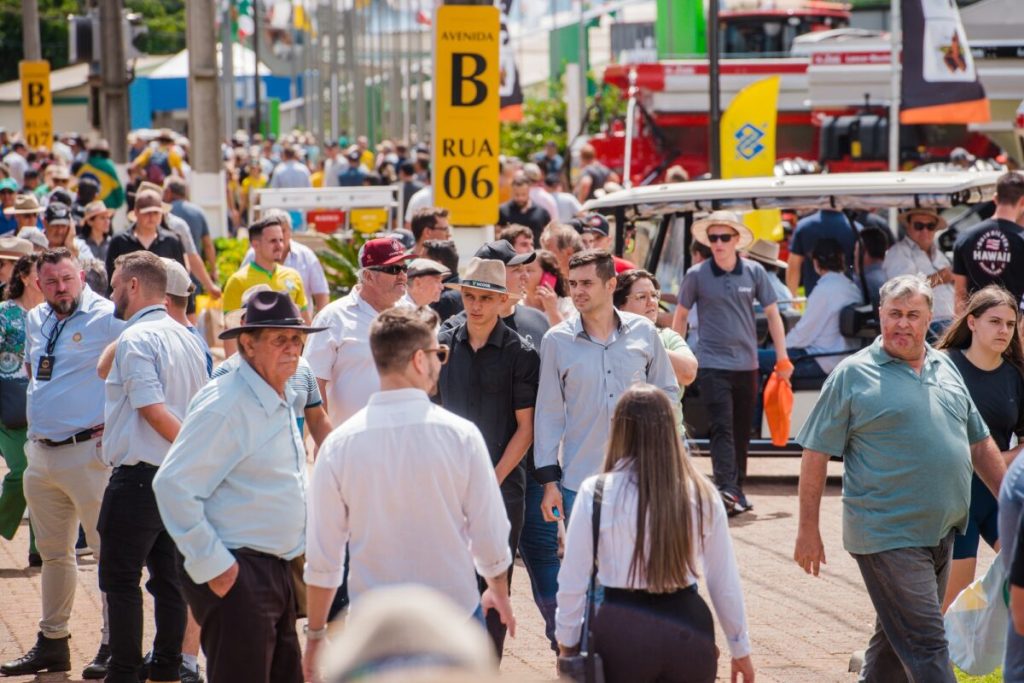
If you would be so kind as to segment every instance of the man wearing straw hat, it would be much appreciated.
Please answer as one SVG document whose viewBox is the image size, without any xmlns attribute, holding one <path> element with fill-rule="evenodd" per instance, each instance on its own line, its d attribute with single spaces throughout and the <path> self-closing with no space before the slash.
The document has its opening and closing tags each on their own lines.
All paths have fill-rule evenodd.
<svg viewBox="0 0 1024 683">
<path fill-rule="evenodd" d="M 780 272 L 785 271 L 788 267 L 788 263 L 779 259 L 780 247 L 777 242 L 757 238 L 741 255 L 745 258 L 754 260 L 761 264 L 769 275 L 769 280 L 776 294 L 780 311 L 790 310 L 792 295 L 779 275 Z"/>
<path fill-rule="evenodd" d="M 114 236 L 111 240 L 105 261 L 108 277 L 112 278 L 116 259 L 123 254 L 144 250 L 150 251 L 158 256 L 171 258 L 184 265 L 185 261 L 182 243 L 175 235 L 161 226 L 164 209 L 160 195 L 154 192 L 146 191 L 139 193 L 136 198 L 134 210 L 135 222 L 129 229 Z"/>
<path fill-rule="evenodd" d="M 777 302 L 777 296 L 763 267 L 757 261 L 741 259 L 737 251 L 753 243 L 753 235 L 734 212 L 717 211 L 693 224 L 693 239 L 711 248 L 712 258 L 689 270 L 682 281 L 672 328 L 685 336 L 688 312 L 697 303 L 700 307 L 700 336 L 697 346 L 699 367 L 697 385 L 711 418 L 710 445 L 715 482 L 731 516 L 752 509 L 743 492 L 750 429 L 757 392 L 758 360 L 754 300 L 762 304 L 777 357 L 776 370 L 788 380 L 794 370 L 786 350 L 785 331 Z"/>
<path fill-rule="evenodd" d="M 523 526 L 526 489 L 526 469 L 524 459 L 533 442 L 533 418 L 536 401 L 540 360 L 537 348 L 503 323 L 501 314 L 511 296 L 507 289 L 505 264 L 502 260 L 473 257 L 459 283 L 446 285 L 460 291 L 466 315 L 462 323 L 444 330 L 438 336 L 439 344 L 450 348 L 449 361 L 442 368 L 438 383 L 438 393 L 442 406 L 474 423 L 481 430 L 496 474 L 510 525 L 509 541 L 513 555 L 518 547 Z M 507 629 L 495 612 L 485 614 L 488 629 L 500 659 Z M 507 575 L 511 583 L 511 564 Z M 481 580 L 481 591 L 487 585 Z"/>
<path fill-rule="evenodd" d="M 886 280 L 902 275 L 922 275 L 927 279 L 933 294 L 933 319 L 929 329 L 934 338 L 940 336 L 953 320 L 955 312 L 952 264 L 935 242 L 936 235 L 947 228 L 947 222 L 934 209 L 913 208 L 900 213 L 899 220 L 906 233 L 905 237 L 892 246 L 886 253 L 883 265 Z"/>
<path fill-rule="evenodd" d="M 12 206 L 4 208 L 3 212 L 5 216 L 14 218 L 16 225 L 16 233 L 21 231 L 24 227 L 41 227 L 40 216 L 43 212 L 43 210 L 34 194 L 26 194 L 22 195 L 17 195 Z"/>
</svg>

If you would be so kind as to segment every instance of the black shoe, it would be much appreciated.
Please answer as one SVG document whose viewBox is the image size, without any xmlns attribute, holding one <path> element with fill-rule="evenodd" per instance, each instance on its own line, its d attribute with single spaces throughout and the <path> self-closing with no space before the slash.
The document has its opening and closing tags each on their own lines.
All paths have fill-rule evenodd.
<svg viewBox="0 0 1024 683">
<path fill-rule="evenodd" d="M 180 679 L 181 683 L 206 683 L 205 678 L 202 676 L 201 671 L 197 664 L 197 671 L 192 671 L 182 664 L 180 671 Z"/>
<path fill-rule="evenodd" d="M 70 636 L 58 639 L 46 638 L 40 631 L 37 636 L 37 643 L 22 658 L 0 665 L 0 673 L 7 676 L 35 674 L 41 672 L 66 672 L 71 670 L 69 643 Z"/>
<path fill-rule="evenodd" d="M 40 554 L 30 552 L 28 555 L 28 566 L 31 568 L 37 568 L 42 566 L 43 562 Z"/>
<path fill-rule="evenodd" d="M 720 493 L 722 499 L 728 516 L 733 517 L 745 512 L 749 509 L 743 505 L 738 497 L 730 492 L 722 490 Z"/>
<path fill-rule="evenodd" d="M 109 645 L 101 644 L 93 660 L 83 669 L 82 678 L 88 680 L 100 680 L 106 678 L 110 657 L 110 650 Z"/>
</svg>

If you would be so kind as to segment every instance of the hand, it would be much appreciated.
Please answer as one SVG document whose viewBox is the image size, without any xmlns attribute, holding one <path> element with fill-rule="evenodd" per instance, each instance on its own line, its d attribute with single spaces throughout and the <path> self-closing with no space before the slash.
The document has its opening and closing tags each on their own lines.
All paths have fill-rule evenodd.
<svg viewBox="0 0 1024 683">
<path fill-rule="evenodd" d="M 539 285 L 536 289 L 536 294 L 540 301 L 545 311 L 557 310 L 558 298 L 553 289 L 545 285 Z"/>
<path fill-rule="evenodd" d="M 232 589 L 237 579 L 239 571 L 239 566 L 237 560 L 224 572 L 208 582 L 207 584 L 210 589 L 217 597 L 222 598 Z"/>
<path fill-rule="evenodd" d="M 741 680 L 745 683 L 753 683 L 755 679 L 755 674 L 750 655 L 740 658 L 731 660 L 731 683 L 736 683 Z"/>
<path fill-rule="evenodd" d="M 319 671 L 317 670 L 318 658 L 318 651 L 324 639 L 311 640 L 307 639 L 302 661 L 303 675 L 303 681 L 320 681 Z"/>
<path fill-rule="evenodd" d="M 827 564 L 824 549 L 819 530 L 815 528 L 806 530 L 802 528 L 798 532 L 793 558 L 807 573 L 818 577 L 821 564 Z"/>
<path fill-rule="evenodd" d="M 777 361 L 774 370 L 783 379 L 789 381 L 792 376 L 794 370 L 794 366 L 788 357 L 777 359 Z"/>
<path fill-rule="evenodd" d="M 543 497 L 541 503 L 542 516 L 546 522 L 555 522 L 562 517 L 563 511 L 563 502 L 560 490 L 556 482 L 545 484 Z M 558 515 L 554 514 L 557 509 Z"/>
<path fill-rule="evenodd" d="M 488 587 L 481 596 L 481 609 L 486 618 L 488 611 L 493 610 L 498 613 L 501 623 L 507 627 L 509 636 L 515 639 L 516 622 L 511 603 L 508 595 L 497 593 Z"/>
<path fill-rule="evenodd" d="M 222 295 L 222 290 L 218 285 L 214 283 L 210 287 L 207 292 L 213 300 L 219 300 Z"/>
</svg>

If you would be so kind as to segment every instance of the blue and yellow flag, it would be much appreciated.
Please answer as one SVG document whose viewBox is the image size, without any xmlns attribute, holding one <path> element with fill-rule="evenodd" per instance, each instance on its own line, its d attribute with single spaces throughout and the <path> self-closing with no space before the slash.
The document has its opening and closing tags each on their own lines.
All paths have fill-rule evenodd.
<svg viewBox="0 0 1024 683">
<path fill-rule="evenodd" d="M 750 84 L 739 92 L 722 117 L 720 128 L 720 143 L 722 175 L 723 179 L 747 177 L 772 176 L 776 160 L 776 129 L 780 80 L 777 75 Z M 777 209 L 747 212 L 743 218 L 745 224 L 750 227 L 756 237 L 776 241 L 782 240 L 781 213 Z"/>
<path fill-rule="evenodd" d="M 125 193 L 118 177 L 116 169 L 112 161 L 108 158 L 96 156 L 90 156 L 86 163 L 81 166 L 76 175 L 80 178 L 88 176 L 94 179 L 99 183 L 100 188 L 98 199 L 102 200 L 108 209 L 118 209 L 125 201 Z"/>
</svg>

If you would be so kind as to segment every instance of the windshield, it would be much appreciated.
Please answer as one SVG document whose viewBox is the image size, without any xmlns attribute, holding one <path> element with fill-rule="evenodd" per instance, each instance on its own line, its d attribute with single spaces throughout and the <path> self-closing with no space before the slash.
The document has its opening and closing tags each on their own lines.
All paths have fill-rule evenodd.
<svg viewBox="0 0 1024 683">
<path fill-rule="evenodd" d="M 731 17 L 722 22 L 720 37 L 723 54 L 732 57 L 784 57 L 789 55 L 794 39 L 798 36 L 812 32 L 847 27 L 848 21 L 837 17 L 817 16 L 794 16 L 774 18 L 753 16 L 744 18 Z"/>
</svg>

